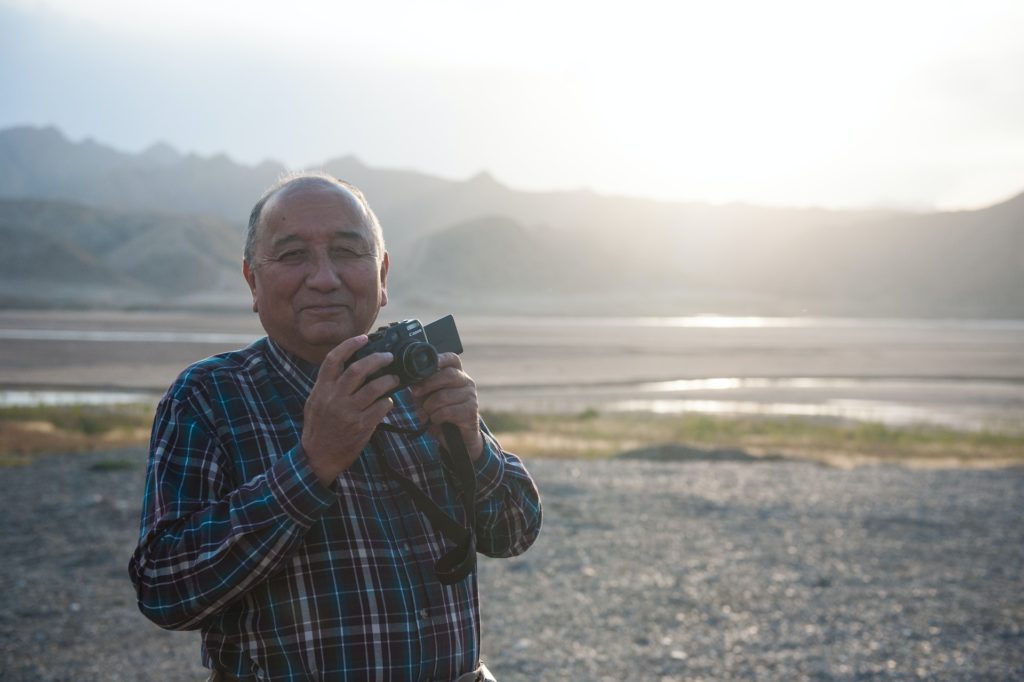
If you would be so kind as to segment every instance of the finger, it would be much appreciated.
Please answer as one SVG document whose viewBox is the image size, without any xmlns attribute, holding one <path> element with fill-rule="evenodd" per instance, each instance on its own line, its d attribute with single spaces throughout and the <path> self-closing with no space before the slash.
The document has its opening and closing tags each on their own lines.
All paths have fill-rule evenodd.
<svg viewBox="0 0 1024 682">
<path fill-rule="evenodd" d="M 394 358 L 392 353 L 388 352 L 374 353 L 358 360 L 346 367 L 339 378 L 339 386 L 350 394 L 354 393 L 367 383 L 367 379 L 373 374 L 391 364 Z"/>
<path fill-rule="evenodd" d="M 400 385 L 400 379 L 395 374 L 387 374 L 366 383 L 354 393 L 352 395 L 353 405 L 358 409 L 365 409 L 381 398 L 387 396 Z"/>
<path fill-rule="evenodd" d="M 457 404 L 444 407 L 439 409 L 432 414 L 430 418 L 430 424 L 439 425 L 447 423 L 452 424 L 458 427 L 462 430 L 468 432 L 479 428 L 479 419 L 474 409 L 468 408 L 463 404 Z"/>
<path fill-rule="evenodd" d="M 347 415 L 344 428 L 346 437 L 357 444 L 356 449 L 361 450 L 372 436 L 377 427 L 393 407 L 393 400 L 389 397 L 383 397 L 372 403 L 365 409 L 355 411 Z"/>
<path fill-rule="evenodd" d="M 423 410 L 427 415 L 432 416 L 441 409 L 457 405 L 466 404 L 475 408 L 477 403 L 475 390 L 470 387 L 459 387 L 461 388 L 445 389 L 430 394 L 423 402 L 422 406 Z"/>
<path fill-rule="evenodd" d="M 375 428 L 387 415 L 394 408 L 394 400 L 389 396 L 385 396 L 375 401 L 366 411 L 368 415 L 372 420 Z"/>
<path fill-rule="evenodd" d="M 434 426 L 439 426 L 445 423 L 453 424 L 468 432 L 479 429 L 479 414 L 474 403 L 456 403 L 439 407 L 431 412 L 427 418 L 427 423 Z"/>
<path fill-rule="evenodd" d="M 349 359 L 356 351 L 365 346 L 368 341 L 368 335 L 362 334 L 345 340 L 332 349 L 326 356 L 321 366 L 320 375 L 323 376 L 334 377 L 340 375 Z"/>
<path fill-rule="evenodd" d="M 425 380 L 413 386 L 413 394 L 417 399 L 421 399 L 436 391 L 446 388 L 452 388 L 470 385 L 476 386 L 474 381 L 464 372 L 457 368 L 453 367 L 448 367 L 441 370 Z"/>
<path fill-rule="evenodd" d="M 453 367 L 459 370 L 463 368 L 460 356 L 452 352 L 440 353 L 438 359 L 438 365 L 439 369 L 444 369 L 449 367 Z"/>
</svg>

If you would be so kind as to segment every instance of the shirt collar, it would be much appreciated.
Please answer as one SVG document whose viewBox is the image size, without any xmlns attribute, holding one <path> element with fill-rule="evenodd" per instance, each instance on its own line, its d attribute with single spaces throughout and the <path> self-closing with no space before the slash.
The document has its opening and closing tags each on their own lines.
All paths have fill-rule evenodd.
<svg viewBox="0 0 1024 682">
<path fill-rule="evenodd" d="M 267 355 L 269 363 L 279 375 L 297 391 L 302 394 L 308 395 L 316 381 L 319 370 L 319 366 L 304 360 L 286 350 L 278 343 L 267 337 Z"/>
</svg>

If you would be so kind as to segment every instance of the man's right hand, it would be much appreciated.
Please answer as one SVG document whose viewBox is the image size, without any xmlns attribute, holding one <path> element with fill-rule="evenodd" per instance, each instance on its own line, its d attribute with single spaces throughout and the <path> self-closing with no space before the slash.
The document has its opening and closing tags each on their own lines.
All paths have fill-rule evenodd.
<svg viewBox="0 0 1024 682">
<path fill-rule="evenodd" d="M 304 407 L 304 422 L 301 443 L 312 468 L 321 482 L 328 486 L 355 462 L 377 427 L 394 405 L 388 394 L 399 385 L 399 377 L 389 374 L 366 383 L 367 377 L 391 363 L 392 353 L 374 353 L 355 362 L 346 368 L 346 363 L 355 352 L 367 343 L 367 335 L 360 335 L 346 340 L 333 349 L 326 357 L 320 368 L 317 380 Z"/>
</svg>

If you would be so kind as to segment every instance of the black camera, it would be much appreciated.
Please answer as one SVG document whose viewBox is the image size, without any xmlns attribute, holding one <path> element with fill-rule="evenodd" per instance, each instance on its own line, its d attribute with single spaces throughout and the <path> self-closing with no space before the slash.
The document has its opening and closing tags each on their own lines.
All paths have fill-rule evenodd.
<svg viewBox="0 0 1024 682">
<path fill-rule="evenodd" d="M 392 363 L 369 376 L 367 382 L 389 374 L 397 375 L 400 383 L 395 391 L 424 380 L 438 371 L 438 354 L 446 352 L 462 353 L 463 350 L 453 316 L 449 315 L 425 326 L 415 319 L 410 319 L 380 327 L 369 335 L 368 343 L 353 354 L 346 366 L 373 353 L 391 352 L 394 357 Z"/>
</svg>

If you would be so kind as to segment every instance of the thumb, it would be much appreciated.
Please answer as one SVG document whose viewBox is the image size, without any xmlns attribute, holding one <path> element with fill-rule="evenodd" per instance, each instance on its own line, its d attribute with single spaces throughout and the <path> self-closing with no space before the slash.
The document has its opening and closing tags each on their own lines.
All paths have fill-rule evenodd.
<svg viewBox="0 0 1024 682">
<path fill-rule="evenodd" d="M 330 351 L 325 358 L 321 366 L 320 375 L 327 375 L 331 378 L 335 378 L 343 372 L 346 364 L 349 360 L 358 350 L 366 345 L 368 341 L 368 337 L 365 333 L 345 340 Z"/>
</svg>

